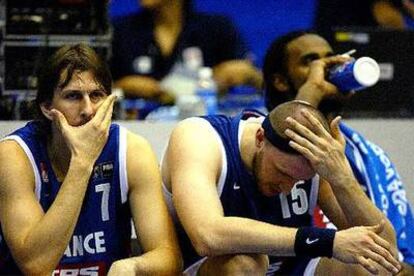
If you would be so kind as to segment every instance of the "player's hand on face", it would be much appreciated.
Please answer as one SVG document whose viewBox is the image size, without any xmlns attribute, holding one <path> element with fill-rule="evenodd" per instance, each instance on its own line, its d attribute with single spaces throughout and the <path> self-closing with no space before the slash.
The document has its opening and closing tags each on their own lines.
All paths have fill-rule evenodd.
<svg viewBox="0 0 414 276">
<path fill-rule="evenodd" d="M 132 260 L 128 259 L 122 259 L 124 260 L 119 260 L 113 263 L 110 268 L 107 275 L 110 276 L 118 276 L 116 275 L 123 276 L 135 276 L 136 274 L 135 269 L 135 265 Z"/>
<path fill-rule="evenodd" d="M 340 117 L 335 118 L 331 123 L 331 133 L 329 133 L 315 117 L 306 110 L 302 110 L 302 114 L 308 123 L 307 126 L 300 123 L 296 120 L 290 117 L 286 121 L 290 127 L 284 132 L 291 140 L 290 145 L 309 160 L 312 166 L 319 175 L 330 183 L 334 183 L 338 182 L 338 178 L 352 177 L 352 171 L 346 158 L 345 153 L 345 141 L 339 130 Z"/>
<path fill-rule="evenodd" d="M 94 117 L 90 121 L 83 125 L 79 126 L 70 126 L 62 113 L 55 109 L 51 111 L 53 122 L 62 135 L 73 156 L 80 156 L 86 160 L 93 162 L 97 159 L 107 141 L 113 109 L 113 105 L 115 100 L 115 95 L 109 95 L 104 101 L 98 109 Z"/>
<path fill-rule="evenodd" d="M 390 244 L 378 235 L 384 228 L 385 221 L 383 221 L 379 224 L 374 226 L 362 226 L 349 228 L 345 230 L 339 231 L 335 235 L 333 251 L 333 257 L 345 263 L 354 264 L 359 264 L 371 273 L 374 274 L 378 274 L 381 267 L 393 274 L 397 274 L 401 268 L 401 266 L 396 258 L 393 257 Z"/>
</svg>

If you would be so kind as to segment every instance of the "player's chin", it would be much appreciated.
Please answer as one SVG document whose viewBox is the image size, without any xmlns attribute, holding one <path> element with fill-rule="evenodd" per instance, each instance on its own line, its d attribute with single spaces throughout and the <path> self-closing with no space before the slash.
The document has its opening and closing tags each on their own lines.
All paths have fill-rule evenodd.
<svg viewBox="0 0 414 276">
<path fill-rule="evenodd" d="M 266 185 L 263 189 L 261 189 L 262 194 L 267 197 L 272 197 L 277 195 L 281 193 L 281 190 L 279 188 L 269 184 L 270 185 Z"/>
</svg>

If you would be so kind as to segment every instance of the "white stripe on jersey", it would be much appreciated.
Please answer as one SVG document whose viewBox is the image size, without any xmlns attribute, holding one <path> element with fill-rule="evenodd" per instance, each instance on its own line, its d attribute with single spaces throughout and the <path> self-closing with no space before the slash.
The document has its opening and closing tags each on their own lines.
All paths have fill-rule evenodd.
<svg viewBox="0 0 414 276">
<path fill-rule="evenodd" d="M 127 168 L 126 162 L 127 142 L 127 131 L 124 127 L 120 126 L 119 127 L 119 157 L 118 155 L 119 163 L 119 170 L 121 198 L 121 202 L 124 203 L 127 201 L 128 189 Z"/>
<path fill-rule="evenodd" d="M 35 193 L 38 200 L 40 201 L 41 189 L 41 180 L 38 167 L 37 166 L 34 158 L 32 153 L 30 149 L 27 145 L 23 140 L 22 138 L 16 135 L 10 135 L 12 136 L 8 136 L 1 140 L 1 141 L 6 140 L 12 140 L 17 142 L 22 148 L 26 154 L 32 166 L 34 174 L 35 180 Z"/>
</svg>

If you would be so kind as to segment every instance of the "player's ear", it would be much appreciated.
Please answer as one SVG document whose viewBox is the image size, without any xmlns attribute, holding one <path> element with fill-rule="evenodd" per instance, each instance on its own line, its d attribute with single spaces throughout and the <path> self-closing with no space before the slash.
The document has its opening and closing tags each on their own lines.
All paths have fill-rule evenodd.
<svg viewBox="0 0 414 276">
<path fill-rule="evenodd" d="M 263 146 L 265 138 L 264 134 L 264 130 L 261 126 L 256 132 L 256 140 L 255 138 L 256 143 L 256 147 L 260 147 L 259 148 Z"/>
<path fill-rule="evenodd" d="M 290 90 L 290 86 L 287 78 L 281 74 L 277 73 L 275 75 L 274 73 L 274 78 L 273 85 L 278 91 L 285 92 Z"/>
<path fill-rule="evenodd" d="M 51 103 L 49 102 L 44 102 L 40 104 L 40 109 L 42 113 L 47 119 L 52 120 L 51 109 L 52 109 L 51 107 Z"/>
</svg>

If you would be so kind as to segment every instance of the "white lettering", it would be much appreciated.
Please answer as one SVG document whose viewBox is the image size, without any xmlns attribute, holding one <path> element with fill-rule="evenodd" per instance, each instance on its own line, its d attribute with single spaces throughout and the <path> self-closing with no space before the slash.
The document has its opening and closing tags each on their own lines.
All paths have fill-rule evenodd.
<svg viewBox="0 0 414 276">
<path fill-rule="evenodd" d="M 399 212 L 402 216 L 406 216 L 407 212 L 407 201 L 405 191 L 399 175 L 393 167 L 392 163 L 386 155 L 384 151 L 375 144 L 369 143 L 370 146 L 375 153 L 379 158 L 381 162 L 386 168 L 386 179 L 388 183 L 386 187 L 387 191 L 391 193 L 391 199 L 393 204 L 397 206 Z M 388 208 L 389 204 L 388 199 L 384 199 L 382 196 L 381 200 L 382 204 Z M 384 209 L 385 214 L 387 210 Z"/>
<path fill-rule="evenodd" d="M 279 270 L 283 262 L 282 261 L 278 261 L 280 262 L 277 262 L 269 264 L 268 269 L 266 273 L 266 275 L 273 275 L 273 273 Z"/>
<path fill-rule="evenodd" d="M 97 266 L 93 266 L 95 267 L 84 268 L 80 269 L 80 273 L 79 273 L 80 275 L 91 276 L 98 276 L 99 274 L 98 275 L 99 267 Z"/>
<path fill-rule="evenodd" d="M 380 160 L 384 165 L 388 170 L 391 166 L 391 162 L 387 156 L 386 156 L 384 152 L 381 152 L 383 153 L 379 156 L 380 158 Z"/>
<path fill-rule="evenodd" d="M 379 184 L 378 188 L 381 194 L 381 203 L 382 209 L 385 215 L 387 215 L 389 207 L 389 201 L 382 186 L 380 185 Z"/>
<path fill-rule="evenodd" d="M 393 177 L 397 174 L 396 173 L 393 167 L 391 167 L 391 163 L 389 167 L 386 167 L 386 180 L 388 181 Z"/>
<path fill-rule="evenodd" d="M 392 192 L 398 191 L 401 188 L 402 184 L 400 180 L 399 179 L 395 179 L 389 183 L 387 187 L 387 191 Z"/>
<path fill-rule="evenodd" d="M 361 139 L 359 135 L 355 133 L 353 133 L 352 138 L 353 141 L 358 144 L 361 149 L 363 153 L 367 154 L 368 152 L 367 148 L 365 146 L 361 141 Z"/>
<path fill-rule="evenodd" d="M 379 156 L 385 153 L 384 152 L 380 147 L 379 147 L 375 144 L 368 142 L 368 144 L 377 156 Z"/>
<path fill-rule="evenodd" d="M 58 269 L 53 271 L 52 275 L 55 276 L 70 276 L 74 275 L 87 276 L 99 276 L 99 266 L 91 266 L 93 267 L 77 268 L 66 269 L 64 268 Z"/>
<path fill-rule="evenodd" d="M 398 207 L 399 213 L 405 216 L 407 212 L 407 203 L 406 194 L 404 190 L 398 190 L 392 194 L 392 200 Z"/>
<path fill-rule="evenodd" d="M 104 183 L 95 186 L 95 191 L 98 192 L 102 192 L 101 207 L 101 213 L 102 221 L 108 221 L 109 219 L 109 203 L 110 187 L 110 183 Z"/>
<path fill-rule="evenodd" d="M 97 232 L 93 235 L 95 235 L 95 244 L 96 252 L 98 253 L 102 253 L 106 252 L 105 244 L 104 233 L 103 231 L 99 231 L 101 232 Z"/>
<path fill-rule="evenodd" d="M 71 257 L 72 255 L 71 256 L 70 243 L 65 250 L 64 255 L 67 257 Z"/>
<path fill-rule="evenodd" d="M 83 256 L 83 251 L 82 240 L 82 236 L 78 236 L 74 235 L 73 238 L 73 256 Z"/>
<path fill-rule="evenodd" d="M 89 242 L 90 240 L 94 238 L 94 237 L 93 233 L 91 233 L 86 236 L 83 244 L 86 251 L 87 252 L 94 255 L 95 251 L 94 249 L 90 247 Z"/>
<path fill-rule="evenodd" d="M 79 271 L 78 269 L 63 269 L 65 270 L 61 270 L 59 275 L 62 276 L 77 276 Z"/>
<path fill-rule="evenodd" d="M 85 256 L 85 253 L 90 254 L 97 254 L 106 252 L 104 231 L 97 232 L 91 233 L 84 237 L 81 235 L 74 235 L 71 241 L 67 247 L 64 253 L 65 256 L 68 257 Z"/>
</svg>

